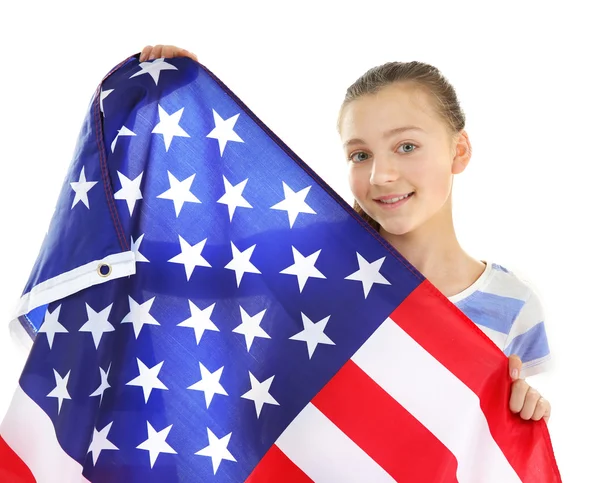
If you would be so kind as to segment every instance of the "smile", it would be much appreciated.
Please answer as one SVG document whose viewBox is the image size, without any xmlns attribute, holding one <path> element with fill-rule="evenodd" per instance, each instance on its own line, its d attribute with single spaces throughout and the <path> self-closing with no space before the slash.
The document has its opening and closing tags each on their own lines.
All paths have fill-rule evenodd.
<svg viewBox="0 0 600 483">
<path fill-rule="evenodd" d="M 386 205 L 393 205 L 406 200 L 415 194 L 412 192 L 404 195 L 385 197 L 384 197 L 374 200 L 377 202 Z"/>
</svg>

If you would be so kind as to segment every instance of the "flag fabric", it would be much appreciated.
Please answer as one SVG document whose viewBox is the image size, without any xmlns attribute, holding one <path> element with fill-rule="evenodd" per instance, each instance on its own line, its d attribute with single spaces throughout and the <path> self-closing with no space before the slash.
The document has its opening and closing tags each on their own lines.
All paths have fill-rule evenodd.
<svg viewBox="0 0 600 483">
<path fill-rule="evenodd" d="M 187 58 L 140 62 L 136 55 L 116 66 L 103 80 L 92 99 L 50 226 L 20 302 L 12 330 L 33 342 L 9 411 L 0 426 L 0 480 L 14 482 L 389 482 L 557 482 L 561 480 L 545 422 L 525 422 L 508 410 L 510 383 L 505 355 L 462 313 L 368 225 L 232 93 L 211 71 Z"/>
</svg>

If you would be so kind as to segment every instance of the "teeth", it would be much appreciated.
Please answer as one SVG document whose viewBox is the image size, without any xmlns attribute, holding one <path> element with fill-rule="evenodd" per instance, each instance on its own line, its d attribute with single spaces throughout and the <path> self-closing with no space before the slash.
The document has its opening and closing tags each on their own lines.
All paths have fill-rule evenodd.
<svg viewBox="0 0 600 483">
<path fill-rule="evenodd" d="M 406 198 L 410 196 L 410 192 L 409 194 L 400 197 L 396 197 L 385 200 L 380 199 L 379 201 L 386 204 L 390 204 L 395 203 Z"/>
</svg>

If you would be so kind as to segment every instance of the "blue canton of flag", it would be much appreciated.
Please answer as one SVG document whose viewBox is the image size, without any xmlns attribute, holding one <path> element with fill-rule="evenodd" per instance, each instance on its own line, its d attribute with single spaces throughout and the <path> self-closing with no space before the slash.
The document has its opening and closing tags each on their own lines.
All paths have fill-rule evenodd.
<svg viewBox="0 0 600 483">
<path fill-rule="evenodd" d="M 104 79 L 90 106 L 52 223 L 23 296 L 18 316 L 22 326 L 36 338 L 19 385 L 50 419 L 60 446 L 74 461 L 87 480 L 97 482 L 245 481 L 297 416 L 423 278 L 365 224 L 355 212 L 254 115 L 224 84 L 205 68 L 187 58 L 141 62 L 131 57 Z"/>
</svg>

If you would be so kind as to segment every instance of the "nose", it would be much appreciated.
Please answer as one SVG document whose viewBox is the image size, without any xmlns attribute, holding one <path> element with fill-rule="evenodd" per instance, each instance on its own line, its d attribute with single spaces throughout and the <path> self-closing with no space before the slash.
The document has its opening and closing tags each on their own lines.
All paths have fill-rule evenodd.
<svg viewBox="0 0 600 483">
<path fill-rule="evenodd" d="M 371 166 L 371 170 L 370 183 L 373 185 L 384 185 L 396 181 L 400 175 L 400 167 L 398 162 L 389 155 L 381 155 L 374 157 Z"/>
</svg>

